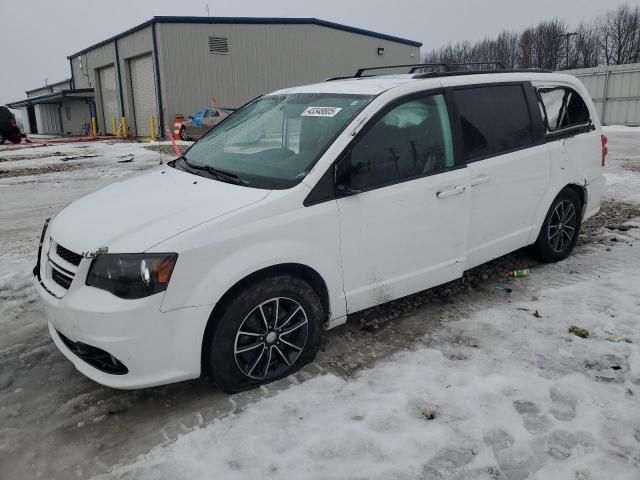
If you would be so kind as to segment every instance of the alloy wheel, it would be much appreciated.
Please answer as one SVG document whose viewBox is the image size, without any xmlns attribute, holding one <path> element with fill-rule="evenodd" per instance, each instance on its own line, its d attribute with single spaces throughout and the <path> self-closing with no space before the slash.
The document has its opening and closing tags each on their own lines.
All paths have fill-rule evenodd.
<svg viewBox="0 0 640 480">
<path fill-rule="evenodd" d="M 572 202 L 568 200 L 562 200 L 555 208 L 550 218 L 548 229 L 548 238 L 549 244 L 552 250 L 557 253 L 561 253 L 571 246 L 573 240 L 575 235 L 578 223 L 576 208 Z"/>
<path fill-rule="evenodd" d="M 186 129 L 184 126 L 182 126 L 179 131 L 179 135 L 182 140 L 184 141 L 188 141 L 189 139 Z"/>
<path fill-rule="evenodd" d="M 308 317 L 303 307 L 295 300 L 284 297 L 276 297 L 265 301 L 254 307 L 244 319 L 236 334 L 234 346 L 234 355 L 237 366 L 245 376 L 257 380 L 268 380 L 276 378 L 288 370 L 297 360 L 303 351 L 306 344 L 309 332 Z"/>
</svg>

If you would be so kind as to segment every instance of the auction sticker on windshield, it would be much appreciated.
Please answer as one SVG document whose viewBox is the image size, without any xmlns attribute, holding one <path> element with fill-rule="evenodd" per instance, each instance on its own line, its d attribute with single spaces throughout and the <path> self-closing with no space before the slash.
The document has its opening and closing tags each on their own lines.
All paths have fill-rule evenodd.
<svg viewBox="0 0 640 480">
<path fill-rule="evenodd" d="M 339 113 L 343 109 L 336 107 L 322 107 L 316 106 L 314 107 L 309 107 L 304 111 L 302 112 L 301 116 L 316 117 L 333 117 Z"/>
</svg>

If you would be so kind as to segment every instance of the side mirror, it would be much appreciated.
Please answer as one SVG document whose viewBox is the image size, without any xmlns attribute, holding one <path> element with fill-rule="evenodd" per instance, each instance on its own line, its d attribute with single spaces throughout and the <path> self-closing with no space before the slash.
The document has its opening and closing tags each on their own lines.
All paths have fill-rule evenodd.
<svg viewBox="0 0 640 480">
<path fill-rule="evenodd" d="M 344 168 L 340 169 L 344 159 L 349 157 L 345 157 L 338 161 L 334 166 L 334 181 L 335 189 L 336 193 L 340 196 L 352 196 L 363 192 L 362 188 L 355 188 L 349 184 L 347 172 Z"/>
</svg>

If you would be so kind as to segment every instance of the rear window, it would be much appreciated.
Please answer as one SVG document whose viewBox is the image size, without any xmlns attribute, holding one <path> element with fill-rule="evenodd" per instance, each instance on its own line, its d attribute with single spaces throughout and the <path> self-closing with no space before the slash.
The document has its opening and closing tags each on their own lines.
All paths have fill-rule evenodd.
<svg viewBox="0 0 640 480">
<path fill-rule="evenodd" d="M 455 90 L 454 94 L 461 123 L 464 146 L 465 161 L 471 161 L 503 153 L 530 145 L 534 142 L 530 114 L 524 90 L 521 85 L 498 85 Z"/>
<path fill-rule="evenodd" d="M 560 87 L 558 88 L 540 89 L 539 92 L 542 103 L 542 113 L 546 121 L 548 131 L 552 132 L 575 126 L 587 124 L 591 122 L 589 111 L 584 101 L 578 93 L 568 88 Z"/>
</svg>

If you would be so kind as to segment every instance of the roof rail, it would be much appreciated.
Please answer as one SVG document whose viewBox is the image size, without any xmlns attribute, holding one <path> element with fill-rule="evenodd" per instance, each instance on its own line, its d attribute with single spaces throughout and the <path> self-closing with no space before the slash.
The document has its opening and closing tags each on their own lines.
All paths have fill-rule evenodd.
<svg viewBox="0 0 640 480">
<path fill-rule="evenodd" d="M 414 74 L 414 78 L 428 78 L 444 76 L 467 75 L 489 73 L 514 73 L 518 72 L 537 73 L 551 73 L 551 70 L 535 69 L 508 69 L 502 61 L 487 61 L 485 62 L 445 63 L 426 63 L 395 65 L 359 68 L 353 76 L 346 76 L 329 78 L 325 81 L 340 80 L 354 78 L 361 78 L 376 75 L 362 75 L 366 72 L 387 69 L 409 68 L 409 74 Z M 477 69 L 465 68 L 466 67 L 481 67 L 479 66 L 494 67 L 494 68 Z M 440 68 L 442 71 L 423 71 L 430 68 Z"/>
<path fill-rule="evenodd" d="M 450 68 L 451 67 L 464 67 L 470 66 L 472 67 L 477 66 L 481 66 L 485 65 L 488 66 L 492 66 L 498 67 L 495 69 L 500 69 L 505 70 L 507 69 L 505 65 L 502 61 L 483 61 L 477 62 L 454 63 L 448 64 Z"/>
<path fill-rule="evenodd" d="M 408 64 L 394 65 L 370 67 L 359 68 L 354 75 L 349 75 L 337 77 L 332 77 L 325 80 L 326 81 L 343 80 L 353 78 L 363 78 L 363 74 L 363 73 L 368 71 L 388 69 L 409 68 L 409 73 L 412 74 L 421 69 L 439 67 L 446 71 L 449 71 L 449 66 L 444 63 L 419 63 L 417 64 Z M 364 77 L 371 76 L 375 76 L 373 75 L 365 75 Z"/>
<path fill-rule="evenodd" d="M 410 73 L 414 73 L 415 70 L 423 68 L 437 67 L 441 67 L 445 70 L 449 70 L 448 65 L 444 63 L 420 63 L 418 64 L 414 64 L 394 65 L 388 66 L 370 67 L 362 68 L 358 69 L 353 78 L 356 78 L 362 77 L 362 74 L 367 71 L 387 69 L 404 68 L 411 68 Z"/>
<path fill-rule="evenodd" d="M 413 79 L 421 79 L 441 77 L 474 75 L 485 74 L 517 73 L 553 73 L 553 70 L 539 69 L 492 69 L 486 70 L 464 70 L 440 72 L 426 72 L 413 75 Z"/>
</svg>

